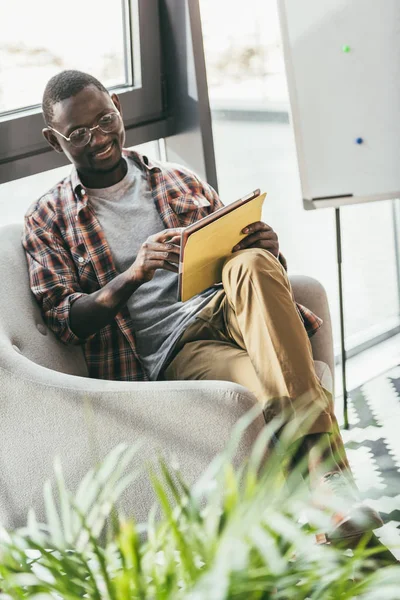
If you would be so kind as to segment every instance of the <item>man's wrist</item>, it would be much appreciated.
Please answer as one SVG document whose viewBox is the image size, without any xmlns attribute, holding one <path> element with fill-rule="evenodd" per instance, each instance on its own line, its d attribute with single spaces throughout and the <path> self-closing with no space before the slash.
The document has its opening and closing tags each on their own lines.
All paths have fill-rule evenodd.
<svg viewBox="0 0 400 600">
<path fill-rule="evenodd" d="M 143 277 L 139 270 L 132 265 L 127 271 L 125 271 L 122 275 L 124 279 L 124 285 L 128 288 L 132 288 L 132 293 L 136 289 L 146 281 Z"/>
<path fill-rule="evenodd" d="M 128 270 L 119 275 L 117 279 L 114 280 L 114 289 L 117 295 L 121 298 L 126 298 L 126 300 L 131 296 L 142 283 L 139 280 L 133 270 L 128 269 Z"/>
</svg>

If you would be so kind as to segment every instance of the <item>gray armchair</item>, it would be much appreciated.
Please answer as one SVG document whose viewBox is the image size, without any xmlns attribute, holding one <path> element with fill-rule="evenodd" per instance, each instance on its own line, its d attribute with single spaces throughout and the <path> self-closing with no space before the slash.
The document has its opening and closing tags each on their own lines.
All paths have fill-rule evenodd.
<svg viewBox="0 0 400 600">
<path fill-rule="evenodd" d="M 60 456 L 68 486 L 73 490 L 86 471 L 120 442 L 133 443 L 139 439 L 144 441 L 143 449 L 134 459 L 133 467 L 141 465 L 155 453 L 177 461 L 186 480 L 192 483 L 228 442 L 232 428 L 239 418 L 258 402 L 244 387 L 225 381 L 132 383 L 95 380 L 88 377 L 82 350 L 78 347 L 68 347 L 59 342 L 44 324 L 38 307 L 30 291 L 26 261 L 21 242 L 21 224 L 0 228 L 0 413 L 1 425 L 0 466 L 0 522 L 9 528 L 25 525 L 28 508 L 33 505 L 39 517 L 43 516 L 43 482 L 53 478 L 53 457 Z M 317 374 L 325 387 L 333 392 L 333 348 L 330 316 L 326 293 L 319 282 L 309 277 L 293 276 L 291 281 L 297 301 L 307 306 L 324 319 L 324 324 L 311 339 Z M 134 515 L 138 521 L 145 520 L 155 498 L 145 469 L 120 500 L 125 513 Z M 236 456 L 238 463 L 248 455 L 252 444 L 263 427 L 262 409 L 244 435 Z"/>
</svg>

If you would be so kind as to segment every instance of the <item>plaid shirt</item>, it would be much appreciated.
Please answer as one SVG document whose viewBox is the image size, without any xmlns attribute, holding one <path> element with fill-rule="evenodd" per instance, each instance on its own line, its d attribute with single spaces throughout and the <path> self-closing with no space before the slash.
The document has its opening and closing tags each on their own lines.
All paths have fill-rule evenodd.
<svg viewBox="0 0 400 600">
<path fill-rule="evenodd" d="M 82 344 L 90 376 L 95 378 L 117 380 L 143 381 L 148 379 L 136 350 L 134 334 L 129 312 L 125 305 L 111 323 L 86 339 L 80 339 L 72 331 L 70 325 L 70 310 L 72 303 L 85 294 L 90 294 L 104 286 L 118 275 L 105 236 L 90 204 L 85 190 L 74 167 L 71 174 L 33 204 L 25 215 L 25 228 L 22 241 L 27 255 L 32 291 L 41 308 L 45 321 L 61 341 L 67 344 Z M 207 184 L 186 168 L 159 163 L 137 153 L 124 150 L 125 157 L 133 160 L 146 174 L 156 207 L 166 228 L 187 226 L 223 206 L 216 192 Z M 309 336 L 316 332 L 323 321 L 305 307 L 297 304 L 297 310 Z M 286 260 L 280 254 L 279 261 L 287 269 Z"/>
</svg>

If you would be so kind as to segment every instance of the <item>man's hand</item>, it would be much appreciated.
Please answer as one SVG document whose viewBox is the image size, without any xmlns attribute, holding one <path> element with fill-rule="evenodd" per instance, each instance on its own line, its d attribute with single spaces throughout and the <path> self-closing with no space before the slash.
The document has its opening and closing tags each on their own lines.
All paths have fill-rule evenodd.
<svg viewBox="0 0 400 600">
<path fill-rule="evenodd" d="M 181 232 L 182 228 L 166 229 L 161 232 L 149 237 L 142 245 L 135 261 L 129 269 L 129 276 L 132 277 L 132 281 L 139 283 L 144 283 L 153 279 L 156 269 L 163 269 L 177 273 L 179 261 Z"/>
<path fill-rule="evenodd" d="M 118 275 L 103 287 L 95 292 L 83 295 L 71 305 L 70 322 L 72 332 L 82 340 L 95 333 L 110 323 L 140 285 L 152 279 L 157 269 L 165 269 L 177 273 L 179 260 L 181 232 L 182 228 L 168 229 L 148 238 L 141 247 L 134 263 L 125 271 Z"/>
<path fill-rule="evenodd" d="M 272 253 L 277 259 L 279 255 L 279 244 L 278 237 L 274 230 L 270 226 L 263 222 L 259 221 L 251 224 L 242 230 L 242 233 L 249 234 L 233 247 L 232 252 L 235 252 L 247 248 L 258 248 L 265 249 Z"/>
</svg>

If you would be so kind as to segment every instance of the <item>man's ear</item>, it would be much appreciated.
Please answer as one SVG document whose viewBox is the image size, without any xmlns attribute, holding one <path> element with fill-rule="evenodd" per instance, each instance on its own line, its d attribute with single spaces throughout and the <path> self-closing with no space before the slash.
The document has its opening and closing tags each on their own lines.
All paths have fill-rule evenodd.
<svg viewBox="0 0 400 600">
<path fill-rule="evenodd" d="M 57 152 L 62 153 L 63 151 L 59 142 L 57 138 L 54 134 L 52 130 L 47 127 L 46 127 L 42 129 L 42 133 L 44 137 L 50 146 Z"/>
<path fill-rule="evenodd" d="M 122 119 L 122 108 L 118 97 L 117 94 L 113 93 L 111 96 L 111 98 L 115 106 L 119 112 Z"/>
</svg>

